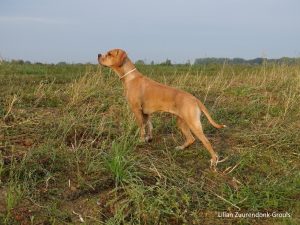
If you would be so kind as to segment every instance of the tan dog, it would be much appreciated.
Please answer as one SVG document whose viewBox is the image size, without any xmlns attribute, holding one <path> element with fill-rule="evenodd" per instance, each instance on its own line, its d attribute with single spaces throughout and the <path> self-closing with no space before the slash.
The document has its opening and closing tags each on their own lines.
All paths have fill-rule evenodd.
<svg viewBox="0 0 300 225">
<path fill-rule="evenodd" d="M 219 128 L 225 127 L 225 125 L 219 125 L 212 119 L 204 105 L 194 96 L 186 92 L 162 84 L 152 80 L 144 76 L 136 69 L 134 65 L 127 56 L 126 52 L 120 49 L 114 49 L 109 51 L 104 55 L 98 54 L 98 62 L 102 65 L 112 68 L 117 73 L 125 88 L 125 94 L 131 109 L 135 116 L 140 129 L 141 138 L 145 141 L 152 141 L 152 125 L 150 121 L 150 116 L 153 112 L 160 111 L 168 112 L 176 115 L 178 125 L 186 139 L 185 143 L 182 145 L 177 147 L 177 149 L 183 149 L 191 145 L 195 140 L 192 133 L 198 137 L 209 152 L 212 158 L 211 161 L 211 166 L 215 169 L 218 161 L 218 157 L 207 138 L 205 137 L 200 120 L 200 115 L 201 111 L 204 113 L 209 121 L 214 127 Z"/>
</svg>

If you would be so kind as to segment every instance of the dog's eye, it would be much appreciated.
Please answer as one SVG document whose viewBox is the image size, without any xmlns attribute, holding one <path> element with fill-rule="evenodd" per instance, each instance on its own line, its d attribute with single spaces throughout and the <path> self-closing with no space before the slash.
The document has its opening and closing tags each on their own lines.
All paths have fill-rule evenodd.
<svg viewBox="0 0 300 225">
<path fill-rule="evenodd" d="M 112 55 L 109 51 L 107 55 L 110 56 Z"/>
</svg>

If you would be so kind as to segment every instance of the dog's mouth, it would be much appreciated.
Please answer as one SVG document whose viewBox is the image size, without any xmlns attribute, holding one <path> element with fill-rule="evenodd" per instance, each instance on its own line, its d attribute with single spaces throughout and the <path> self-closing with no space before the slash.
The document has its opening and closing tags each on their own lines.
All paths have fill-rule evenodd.
<svg viewBox="0 0 300 225">
<path fill-rule="evenodd" d="M 100 57 L 98 60 L 99 65 L 103 67 L 110 67 L 104 64 L 100 61 Z"/>
</svg>

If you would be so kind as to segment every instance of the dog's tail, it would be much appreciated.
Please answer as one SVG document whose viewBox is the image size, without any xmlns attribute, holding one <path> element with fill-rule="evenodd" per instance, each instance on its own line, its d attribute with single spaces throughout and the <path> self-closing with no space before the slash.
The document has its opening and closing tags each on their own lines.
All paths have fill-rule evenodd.
<svg viewBox="0 0 300 225">
<path fill-rule="evenodd" d="M 211 117 L 207 109 L 201 101 L 197 99 L 198 105 L 201 111 L 204 113 L 208 120 L 214 127 L 220 129 L 218 128 L 223 128 L 227 126 L 225 125 L 221 125 L 216 123 Z"/>
</svg>

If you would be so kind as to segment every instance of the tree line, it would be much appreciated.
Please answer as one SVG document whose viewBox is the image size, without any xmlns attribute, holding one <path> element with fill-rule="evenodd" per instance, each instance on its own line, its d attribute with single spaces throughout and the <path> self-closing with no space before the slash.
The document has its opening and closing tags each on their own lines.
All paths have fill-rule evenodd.
<svg viewBox="0 0 300 225">
<path fill-rule="evenodd" d="M 150 65 L 162 65 L 166 66 L 173 65 L 197 65 L 218 64 L 222 64 L 227 63 L 225 64 L 246 65 L 260 65 L 264 63 L 288 64 L 300 64 L 300 58 L 296 58 L 284 57 L 278 59 L 258 58 L 251 59 L 235 58 L 222 58 L 209 57 L 205 58 L 196 58 L 193 64 L 189 59 L 186 63 L 173 63 L 170 59 L 166 59 L 165 61 L 158 63 L 154 63 L 154 61 L 151 61 Z M 144 65 L 149 64 L 142 60 L 138 60 L 134 63 L 141 65 Z"/>
<path fill-rule="evenodd" d="M 173 63 L 170 59 L 166 59 L 165 61 L 158 63 L 154 63 L 153 59 L 150 64 L 151 65 L 162 65 L 166 66 L 175 65 L 197 65 L 218 64 L 223 64 L 248 65 L 260 65 L 264 63 L 288 64 L 300 64 L 300 57 L 296 58 L 284 57 L 278 59 L 258 58 L 251 59 L 235 58 L 222 58 L 208 57 L 204 58 L 196 58 L 193 64 L 189 59 L 186 63 Z M 9 61 L 1 59 L 0 64 L 4 63 L 21 64 L 46 64 L 48 63 L 32 62 L 27 60 L 27 61 L 19 59 L 13 59 Z M 150 63 L 147 63 L 143 60 L 138 60 L 134 63 L 141 65 L 145 65 Z M 65 65 L 69 64 L 71 63 L 64 62 L 59 62 L 54 64 L 59 65 Z M 75 63 L 76 65 L 90 64 L 92 63 Z"/>
<path fill-rule="evenodd" d="M 194 65 L 213 64 L 225 64 L 223 63 L 232 64 L 237 64 L 260 65 L 264 63 L 277 63 L 282 64 L 280 63 L 289 64 L 299 64 L 300 62 L 300 58 L 295 58 L 283 57 L 278 59 L 258 58 L 251 59 L 235 58 L 199 58 L 195 59 L 194 64 Z"/>
</svg>

